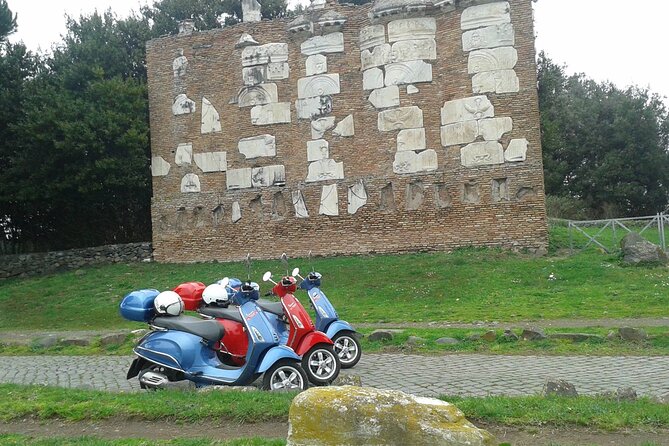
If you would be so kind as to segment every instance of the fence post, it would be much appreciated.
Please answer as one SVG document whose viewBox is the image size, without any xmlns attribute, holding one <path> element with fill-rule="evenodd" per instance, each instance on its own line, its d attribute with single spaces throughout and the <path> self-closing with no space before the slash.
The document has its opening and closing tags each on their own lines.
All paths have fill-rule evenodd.
<svg viewBox="0 0 669 446">
<path fill-rule="evenodd" d="M 658 229 L 660 237 L 660 241 L 662 249 L 666 251 L 666 242 L 664 228 L 664 223 L 665 217 L 664 213 L 660 213 L 659 215 L 658 213 Z"/>
<path fill-rule="evenodd" d="M 568 222 L 569 244 L 570 246 L 570 255 L 573 255 L 573 246 L 572 227 L 572 222 L 570 219 Z"/>
<path fill-rule="evenodd" d="M 613 242 L 612 251 L 614 251 L 616 250 L 618 246 L 616 232 L 616 220 L 614 219 L 612 220 L 612 224 Z"/>
</svg>

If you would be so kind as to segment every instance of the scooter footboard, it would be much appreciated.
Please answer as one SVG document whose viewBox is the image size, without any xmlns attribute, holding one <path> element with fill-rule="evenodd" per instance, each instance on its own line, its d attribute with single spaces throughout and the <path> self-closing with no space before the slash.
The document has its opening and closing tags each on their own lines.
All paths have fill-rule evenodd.
<svg viewBox="0 0 669 446">
<path fill-rule="evenodd" d="M 269 369 L 273 364 L 282 359 L 289 359 L 299 361 L 301 360 L 300 356 L 299 356 L 290 348 L 282 345 L 278 345 L 268 350 L 261 361 L 259 366 L 256 371 L 258 373 L 263 373 Z"/>
<path fill-rule="evenodd" d="M 327 328 L 325 332 L 327 336 L 331 339 L 338 333 L 341 331 L 346 331 L 357 332 L 347 321 L 338 320 L 331 323 Z"/>
</svg>

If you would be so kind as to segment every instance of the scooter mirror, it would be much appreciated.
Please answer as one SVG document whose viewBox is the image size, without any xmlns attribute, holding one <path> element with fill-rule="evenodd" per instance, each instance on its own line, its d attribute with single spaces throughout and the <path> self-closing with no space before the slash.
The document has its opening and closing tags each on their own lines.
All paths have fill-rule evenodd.
<svg viewBox="0 0 669 446">
<path fill-rule="evenodd" d="M 227 287 L 230 281 L 228 277 L 225 277 L 219 281 L 219 284 L 223 286 L 223 287 Z"/>
<path fill-rule="evenodd" d="M 266 282 L 270 280 L 272 276 L 272 273 L 269 271 L 267 271 L 263 276 L 263 281 Z"/>
<path fill-rule="evenodd" d="M 297 267 L 293 269 L 291 275 L 292 276 L 294 277 L 299 275 L 299 270 L 300 272 L 299 267 L 298 269 Z"/>
</svg>

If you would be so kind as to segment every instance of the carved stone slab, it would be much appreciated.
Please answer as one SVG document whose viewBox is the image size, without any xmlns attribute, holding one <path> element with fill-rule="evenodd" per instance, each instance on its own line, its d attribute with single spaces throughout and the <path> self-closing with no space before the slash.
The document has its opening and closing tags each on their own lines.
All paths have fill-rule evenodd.
<svg viewBox="0 0 669 446">
<path fill-rule="evenodd" d="M 434 60 L 437 58 L 436 49 L 436 41 L 433 39 L 422 39 L 420 40 L 407 40 L 396 42 L 392 45 L 391 60 L 393 62 L 404 62 L 416 60 Z"/>
<path fill-rule="evenodd" d="M 231 218 L 232 223 L 235 223 L 242 219 L 241 209 L 240 205 L 238 201 L 234 201 L 232 205 Z"/>
<path fill-rule="evenodd" d="M 298 191 L 292 191 L 291 195 L 292 201 L 295 211 L 295 216 L 298 218 L 308 218 L 309 216 L 304 199 L 304 197 L 301 191 L 297 190 Z"/>
<path fill-rule="evenodd" d="M 374 25 L 365 27 L 360 30 L 359 40 L 360 44 L 360 50 L 366 50 L 375 46 L 385 43 L 385 32 L 384 25 Z"/>
<path fill-rule="evenodd" d="M 515 37 L 513 25 L 509 23 L 510 24 L 498 25 L 467 31 L 462 36 L 463 50 L 466 52 L 478 49 L 508 46 L 514 46 L 515 42 Z"/>
<path fill-rule="evenodd" d="M 196 111 L 196 103 L 190 99 L 184 94 L 179 94 L 175 99 L 172 107 L 172 111 L 175 116 L 193 113 Z"/>
<path fill-rule="evenodd" d="M 287 62 L 272 62 L 267 65 L 267 71 L 266 78 L 269 80 L 275 80 L 288 79 L 290 74 L 289 65 Z"/>
<path fill-rule="evenodd" d="M 397 140 L 397 151 L 422 150 L 426 148 L 425 128 L 418 128 L 416 129 L 410 129 L 402 130 L 398 133 Z"/>
<path fill-rule="evenodd" d="M 500 48 L 475 50 L 469 53 L 468 68 L 468 73 L 473 74 L 491 71 L 513 69 L 517 63 L 518 59 L 517 49 L 511 47 L 498 47 Z"/>
<path fill-rule="evenodd" d="M 250 34 L 246 33 L 242 33 L 238 41 L 235 45 L 235 49 L 243 48 L 247 46 L 258 46 L 259 44 Z"/>
<path fill-rule="evenodd" d="M 348 187 L 348 214 L 354 214 L 362 207 L 367 203 L 368 197 L 366 189 L 363 180 L 359 180 L 352 186 Z"/>
<path fill-rule="evenodd" d="M 327 57 L 323 55 L 318 54 L 310 56 L 306 59 L 306 75 L 309 76 L 325 73 L 327 72 Z"/>
<path fill-rule="evenodd" d="M 432 75 L 432 65 L 421 60 L 414 60 L 414 61 L 395 63 L 390 64 L 385 66 L 385 85 L 388 86 L 393 85 L 410 84 L 424 82 L 431 82 L 433 78 Z"/>
<path fill-rule="evenodd" d="M 322 159 L 309 164 L 308 171 L 308 175 L 305 182 L 312 182 L 342 179 L 344 178 L 343 165 L 342 161 L 338 163 L 332 159 Z"/>
<path fill-rule="evenodd" d="M 399 93 L 399 87 L 395 85 L 391 86 L 373 90 L 368 99 L 373 106 L 378 109 L 384 108 L 395 107 L 400 105 Z"/>
<path fill-rule="evenodd" d="M 242 76 L 244 85 L 251 86 L 260 84 L 266 81 L 267 77 L 266 69 L 268 65 L 258 65 L 256 66 L 246 67 L 242 68 Z"/>
<path fill-rule="evenodd" d="M 318 139 L 322 138 L 326 131 L 334 127 L 336 118 L 334 117 L 326 117 L 315 120 L 311 122 L 311 133 L 312 139 Z"/>
<path fill-rule="evenodd" d="M 371 90 L 384 87 L 384 75 L 383 71 L 379 68 L 373 68 L 363 71 L 363 90 Z"/>
<path fill-rule="evenodd" d="M 210 101 L 203 97 L 202 102 L 202 108 L 201 131 L 202 134 L 212 133 L 217 132 L 221 132 L 221 128 L 220 115 Z"/>
<path fill-rule="evenodd" d="M 519 92 L 519 80 L 514 70 L 501 70 L 499 71 L 491 71 L 475 74 L 472 79 L 472 87 L 474 93 L 484 93 L 488 92 L 503 93 L 515 93 Z"/>
<path fill-rule="evenodd" d="M 506 151 L 504 153 L 504 159 L 509 162 L 521 162 L 526 160 L 526 156 L 528 148 L 528 140 L 524 139 L 512 139 L 509 144 Z"/>
<path fill-rule="evenodd" d="M 351 137 L 355 134 L 353 114 L 350 114 L 339 122 L 332 132 L 333 136 L 346 137 Z"/>
<path fill-rule="evenodd" d="M 436 170 L 438 166 L 437 152 L 431 149 L 417 153 L 413 151 L 400 151 L 395 154 L 395 159 L 393 165 L 393 172 L 400 174 L 409 174 Z"/>
<path fill-rule="evenodd" d="M 298 119 L 314 119 L 328 114 L 332 112 L 332 96 L 319 96 L 317 97 L 299 99 L 295 101 L 298 117 Z"/>
<path fill-rule="evenodd" d="M 339 74 L 322 74 L 298 79 L 298 98 L 306 98 L 336 94 L 340 93 L 340 89 Z"/>
<path fill-rule="evenodd" d="M 511 117 L 501 117 L 497 118 L 483 119 L 478 121 L 479 129 L 479 135 L 483 137 L 487 141 L 496 141 L 502 138 L 503 134 L 510 132 L 513 128 L 513 122 Z"/>
<path fill-rule="evenodd" d="M 171 166 L 170 163 L 163 159 L 162 156 L 155 156 L 151 158 L 151 168 L 152 176 L 166 176 L 169 172 Z"/>
<path fill-rule="evenodd" d="M 243 189 L 252 187 L 251 177 L 252 177 L 252 168 L 242 168 L 240 169 L 228 169 L 226 173 L 226 186 L 228 190 Z"/>
<path fill-rule="evenodd" d="M 251 110 L 251 121 L 253 125 L 267 125 L 283 123 L 290 123 L 291 121 L 290 102 L 279 103 L 255 106 Z"/>
<path fill-rule="evenodd" d="M 308 56 L 318 54 L 335 53 L 344 52 L 344 40 L 343 33 L 339 32 L 332 33 L 322 36 L 315 36 L 306 40 L 306 41 L 301 44 L 301 53 Z"/>
<path fill-rule="evenodd" d="M 336 216 L 339 215 L 338 204 L 338 195 L 336 183 L 332 185 L 326 185 L 322 187 L 321 199 L 320 200 L 319 214 L 322 215 Z"/>
<path fill-rule="evenodd" d="M 187 165 L 191 165 L 192 161 L 192 154 L 193 152 L 192 143 L 182 143 L 177 146 L 175 157 L 175 165 L 182 167 Z"/>
<path fill-rule="evenodd" d="M 382 66 L 391 62 L 391 48 L 390 44 L 383 44 L 370 49 L 366 49 L 361 52 L 361 70 L 366 70 L 375 67 Z"/>
<path fill-rule="evenodd" d="M 511 22 L 510 13 L 510 6 L 508 2 L 497 2 L 474 6 L 467 8 L 462 12 L 461 19 L 461 30 L 467 30 L 477 28 L 503 24 Z"/>
<path fill-rule="evenodd" d="M 471 121 L 458 122 L 446 125 L 441 127 L 441 142 L 444 147 L 454 145 L 467 144 L 475 141 L 478 135 L 478 121 L 473 120 Z"/>
<path fill-rule="evenodd" d="M 413 85 L 407 85 L 406 90 L 408 95 L 419 93 L 420 90 L 416 87 Z"/>
<path fill-rule="evenodd" d="M 183 51 L 181 50 L 178 57 L 174 59 L 173 64 L 173 73 L 175 78 L 181 77 L 185 75 L 187 71 L 188 67 L 188 62 L 187 58 L 183 55 Z"/>
<path fill-rule="evenodd" d="M 461 149 L 461 164 L 466 167 L 473 167 L 485 165 L 503 164 L 504 158 L 502 145 L 499 142 L 491 141 L 489 142 L 481 142 L 469 144 Z"/>
<path fill-rule="evenodd" d="M 419 107 L 415 106 L 405 107 L 383 111 L 378 113 L 378 127 L 380 131 L 389 131 L 405 129 L 419 128 L 423 127 L 423 112 Z"/>
<path fill-rule="evenodd" d="M 254 187 L 284 186 L 286 182 L 285 167 L 282 165 L 273 165 L 269 166 L 253 168 L 251 179 L 253 188 Z"/>
<path fill-rule="evenodd" d="M 272 135 L 267 134 L 259 136 L 246 138 L 241 139 L 238 143 L 239 152 L 244 155 L 246 159 L 251 159 L 261 157 L 271 157 L 276 155 L 276 148 L 275 137 Z"/>
<path fill-rule="evenodd" d="M 494 117 L 494 107 L 488 98 L 484 95 L 455 100 L 446 102 L 441 110 L 441 124 L 444 125 L 452 123 L 468 121 L 489 117 Z"/>
<path fill-rule="evenodd" d="M 272 62 L 288 62 L 288 47 L 287 43 L 268 43 L 268 44 L 256 46 L 249 46 L 242 49 L 242 66 L 245 67 L 256 65 L 263 65 Z"/>
<path fill-rule="evenodd" d="M 393 42 L 402 40 L 425 39 L 434 39 L 436 34 L 436 19 L 429 17 L 425 17 L 423 18 L 415 18 L 392 21 L 388 24 L 388 38 L 389 42 Z"/>
<path fill-rule="evenodd" d="M 242 0 L 242 14 L 243 22 L 261 22 L 261 5 L 258 1 L 254 0 Z"/>
<path fill-rule="evenodd" d="M 201 187 L 199 177 L 195 174 L 190 173 L 185 175 L 182 179 L 181 184 L 181 193 L 197 193 L 201 192 Z"/>
<path fill-rule="evenodd" d="M 329 142 L 323 139 L 308 141 L 307 144 L 307 157 L 309 162 L 321 160 L 329 158 Z"/>
<path fill-rule="evenodd" d="M 269 104 L 278 102 L 278 93 L 276 84 L 272 83 L 267 83 L 243 88 L 238 92 L 237 102 L 239 107 L 244 107 Z"/>
<path fill-rule="evenodd" d="M 227 170 L 227 152 L 222 151 L 220 152 L 214 152 L 198 153 L 194 154 L 194 160 L 196 165 L 205 173 L 212 172 L 222 172 Z"/>
</svg>

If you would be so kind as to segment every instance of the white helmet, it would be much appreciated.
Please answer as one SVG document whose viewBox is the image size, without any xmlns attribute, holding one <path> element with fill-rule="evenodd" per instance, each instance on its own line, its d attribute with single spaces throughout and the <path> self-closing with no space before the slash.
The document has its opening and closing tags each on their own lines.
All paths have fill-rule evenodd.
<svg viewBox="0 0 669 446">
<path fill-rule="evenodd" d="M 227 306 L 229 303 L 229 296 L 224 286 L 220 284 L 216 283 L 206 287 L 202 294 L 202 298 L 205 304 L 210 305 L 212 304 L 215 305 Z"/>
<path fill-rule="evenodd" d="M 184 309 L 184 304 L 180 296 L 175 291 L 165 291 L 158 294 L 154 301 L 154 306 L 158 314 L 174 316 L 180 315 Z"/>
</svg>

